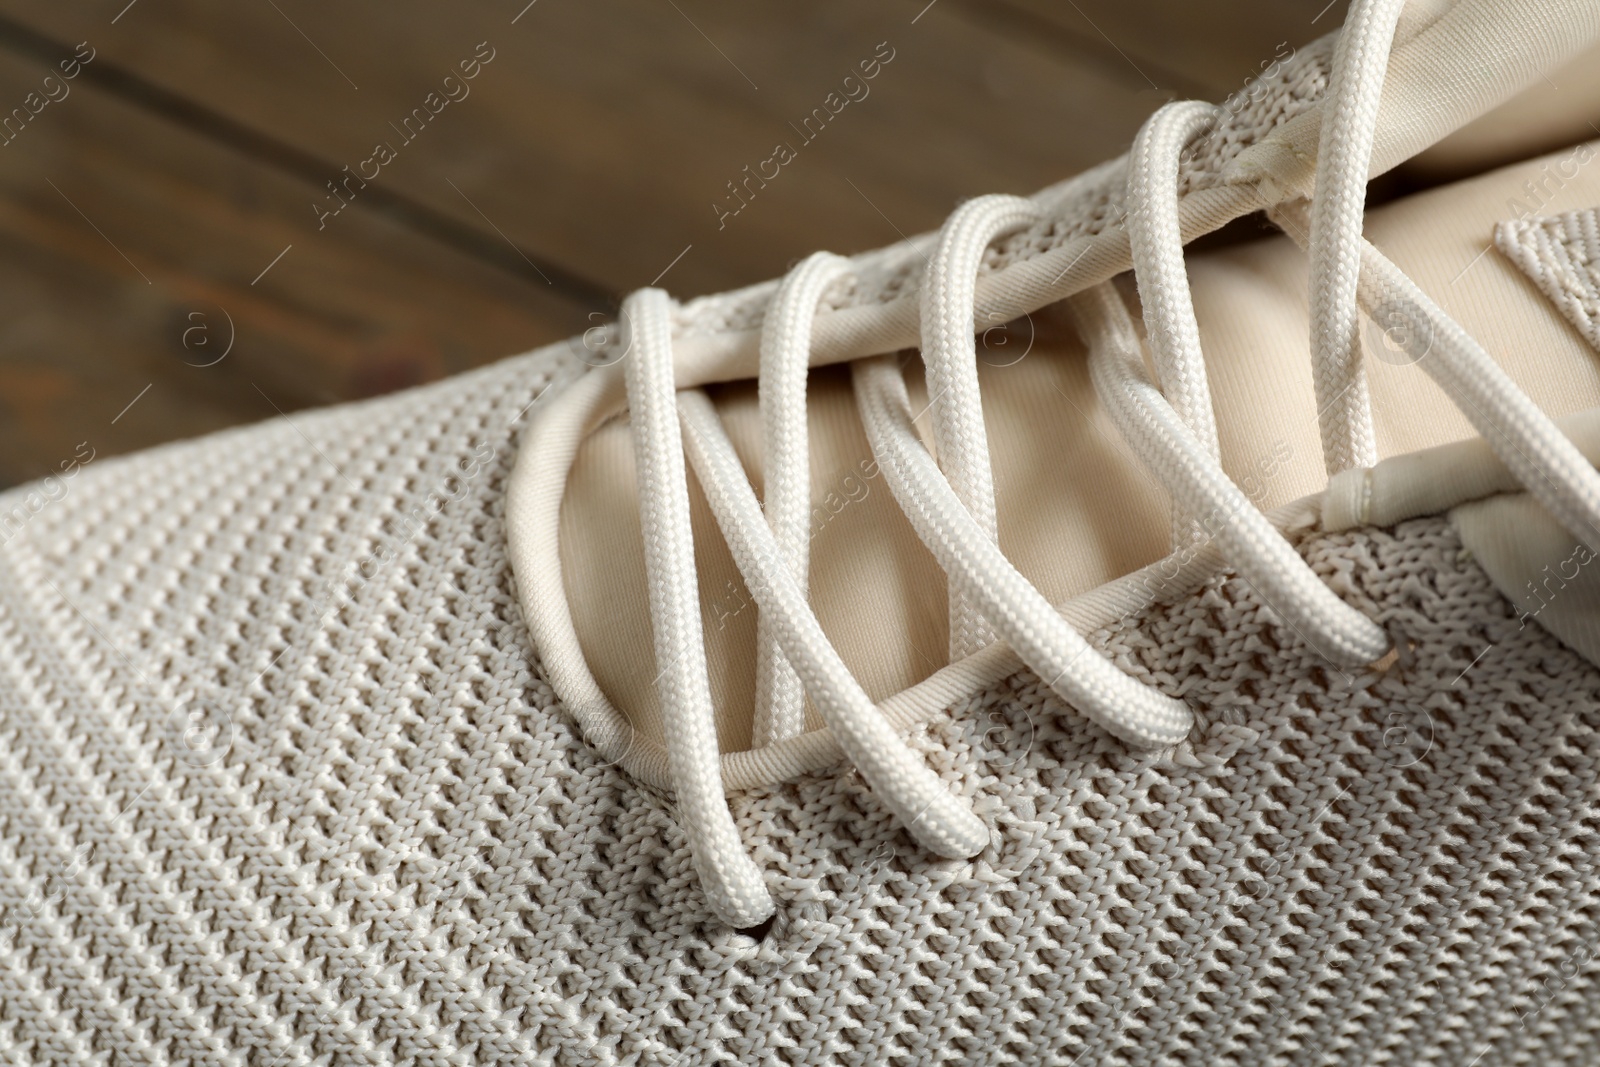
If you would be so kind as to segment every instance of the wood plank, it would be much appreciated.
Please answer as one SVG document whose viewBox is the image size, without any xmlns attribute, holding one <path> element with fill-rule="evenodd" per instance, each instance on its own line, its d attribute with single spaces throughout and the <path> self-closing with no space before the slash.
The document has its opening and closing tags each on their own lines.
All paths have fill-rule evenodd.
<svg viewBox="0 0 1600 1067">
<path fill-rule="evenodd" d="M 97 458 L 237 423 L 425 381 L 569 335 L 582 327 L 590 308 L 373 212 L 354 214 L 321 234 L 305 216 L 306 184 L 118 98 L 81 76 L 52 90 L 63 98 L 46 106 L 0 146 L 0 483 L 12 484 L 49 473 L 87 441 Z M 50 67 L 0 51 L 0 103 L 21 105 L 42 86 Z"/>
<path fill-rule="evenodd" d="M 491 238 L 498 229 L 539 262 L 555 264 L 598 290 L 622 291 L 649 283 L 674 262 L 663 283 L 681 295 L 714 291 L 764 279 L 817 247 L 859 251 L 937 225 L 961 198 L 992 191 L 1028 192 L 1119 153 L 1162 94 L 1119 72 L 1115 76 L 953 3 L 835 2 L 784 9 L 723 0 L 600 0 L 579 4 L 509 0 L 467 7 L 401 2 L 210 4 L 194 0 L 141 0 L 113 22 L 128 0 L 97 0 L 69 7 L 0 2 L 8 18 L 64 42 L 92 39 L 110 70 L 197 102 L 243 127 L 323 161 L 324 180 L 362 166 L 380 142 L 394 145 L 395 156 L 354 202 L 381 189 Z M 470 84 L 470 96 L 448 104 L 409 141 L 403 123 L 481 43 L 493 58 Z M 781 143 L 796 152 L 766 183 L 747 178 Z M 886 57 L 871 81 L 844 82 L 881 49 Z M 754 196 L 738 214 L 723 218 L 714 205 L 738 206 L 730 182 Z M 311 220 L 313 196 L 295 210 Z"/>
<path fill-rule="evenodd" d="M 0 449 L 0 483 L 43 474 L 97 426 L 113 452 L 288 410 L 409 385 L 576 331 L 625 290 L 655 280 L 684 295 L 768 278 L 817 246 L 852 252 L 935 226 L 960 198 L 988 191 L 1027 192 L 1122 150 L 1143 118 L 1176 87 L 1231 86 L 1300 11 L 1301 0 L 1271 4 L 1234 26 L 1163 0 L 1149 29 L 1138 7 L 1086 0 L 1058 11 L 1037 0 L 896 0 L 781 10 L 716 0 L 531 5 L 515 0 L 454 10 L 424 3 L 206 5 L 194 0 L 95 0 L 68 8 L 0 1 L 0 100 L 20 104 L 52 64 L 84 39 L 97 51 L 62 102 L 50 105 L 0 149 Z M 181 341 L 215 335 L 220 312 L 233 316 L 238 346 L 214 369 Z M 369 182 L 348 178 L 382 140 L 395 154 Z M 781 142 L 795 153 L 769 180 L 751 177 Z M 325 184 L 342 178 L 351 206 L 318 219 L 341 201 Z M 432 111 L 446 90 L 471 93 Z"/>
<path fill-rule="evenodd" d="M 1101 0 L 959 0 L 971 4 L 975 15 L 1009 27 L 1015 33 L 1033 33 L 1064 54 L 1075 54 L 1110 75 L 1178 95 L 1220 101 L 1287 52 L 1341 27 L 1348 0 L 1239 0 L 1225 5 L 1184 0 L 1141 0 L 1137 3 Z"/>
</svg>

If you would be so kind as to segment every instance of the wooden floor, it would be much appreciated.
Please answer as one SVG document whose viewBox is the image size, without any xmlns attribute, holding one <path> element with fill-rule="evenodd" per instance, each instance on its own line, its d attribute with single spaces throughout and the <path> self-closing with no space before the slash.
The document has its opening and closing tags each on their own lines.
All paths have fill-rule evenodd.
<svg viewBox="0 0 1600 1067">
<path fill-rule="evenodd" d="M 762 281 L 816 248 L 859 252 L 936 226 L 961 199 L 986 192 L 1026 193 L 1121 152 L 1151 109 L 1171 97 L 1223 98 L 1279 53 L 1337 28 L 1343 0 L 908 0 L 780 5 L 742 0 L 509 0 L 479 3 L 143 0 L 0 0 L 0 136 L 0 486 L 47 474 L 86 443 L 101 456 L 423 382 L 579 332 L 633 288 L 655 282 L 684 297 Z"/>
</svg>

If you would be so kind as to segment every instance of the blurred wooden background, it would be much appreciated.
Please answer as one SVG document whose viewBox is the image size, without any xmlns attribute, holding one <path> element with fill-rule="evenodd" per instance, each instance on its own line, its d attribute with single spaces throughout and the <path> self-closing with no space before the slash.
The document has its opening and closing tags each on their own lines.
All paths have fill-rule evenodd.
<svg viewBox="0 0 1600 1067">
<path fill-rule="evenodd" d="M 518 0 L 479 3 L 143 0 L 0 0 L 0 226 L 0 486 L 45 475 L 86 441 L 101 456 L 430 380 L 579 332 L 631 289 L 654 281 L 683 297 L 762 281 L 811 250 L 860 251 L 936 226 L 962 198 L 991 191 L 1026 193 L 1121 152 L 1152 108 L 1170 97 L 1223 98 L 1276 54 L 1338 27 L 1344 0 L 891 0 L 786 5 L 718 0 Z M 786 141 L 797 155 L 734 216 L 729 189 Z M 795 129 L 833 93 L 854 98 L 808 143 Z M 862 62 L 885 56 L 871 81 L 844 84 Z"/>
</svg>

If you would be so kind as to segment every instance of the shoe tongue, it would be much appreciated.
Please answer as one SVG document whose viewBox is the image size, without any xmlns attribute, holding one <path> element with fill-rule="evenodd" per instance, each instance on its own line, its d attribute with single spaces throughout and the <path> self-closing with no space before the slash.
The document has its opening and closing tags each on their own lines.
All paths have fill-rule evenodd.
<svg viewBox="0 0 1600 1067">
<path fill-rule="evenodd" d="M 1081 346 L 1059 310 L 1047 307 L 982 338 L 979 373 L 996 483 L 1001 548 L 1053 602 L 1062 602 L 1167 555 L 1167 496 L 1124 443 L 1093 395 Z M 1597 148 L 1582 146 L 1389 204 L 1368 214 L 1367 235 L 1474 336 L 1545 411 L 1555 416 L 1600 405 L 1600 355 L 1517 267 L 1491 246 L 1496 224 L 1534 207 L 1541 215 L 1600 205 L 1600 167 L 1585 166 Z M 847 367 L 813 370 L 808 401 L 812 479 L 811 599 L 822 626 L 870 696 L 880 700 L 925 678 L 947 663 L 946 580 L 901 514 L 876 466 L 857 417 Z M 1270 238 L 1190 258 L 1188 266 L 1220 434 L 1224 468 L 1263 510 L 1323 489 L 1325 482 L 1309 367 L 1306 259 L 1285 238 Z M 625 418 L 604 425 L 584 443 L 567 487 L 562 516 L 562 564 L 574 623 L 593 675 L 648 743 L 662 744 L 630 437 Z M 703 620 L 721 748 L 734 752 L 750 746 L 757 611 L 692 476 L 690 489 Z M 1391 456 L 1474 435 L 1467 421 L 1425 374 L 1364 321 L 1368 371 L 1381 455 Z M 761 434 L 754 381 L 713 388 L 714 400 L 759 491 Z M 926 406 L 919 361 L 905 367 L 916 411 Z"/>
</svg>

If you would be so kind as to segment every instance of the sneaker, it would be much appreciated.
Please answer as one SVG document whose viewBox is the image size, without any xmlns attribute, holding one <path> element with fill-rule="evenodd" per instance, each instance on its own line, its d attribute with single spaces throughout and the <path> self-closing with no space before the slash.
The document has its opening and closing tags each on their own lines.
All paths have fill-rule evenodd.
<svg viewBox="0 0 1600 1067">
<path fill-rule="evenodd" d="M 939 232 L 853 258 L 813 255 L 782 280 L 679 305 L 655 288 L 631 295 L 613 326 L 432 386 L 83 466 L 0 496 L 0 784 L 0 1059 L 20 1063 L 864 1064 L 1594 1062 L 1600 828 L 1600 473 L 1600 143 L 1584 143 L 1364 211 L 1365 185 L 1600 39 L 1593 4 L 1355 0 L 1345 30 L 1285 58 L 1235 100 L 1163 106 L 1124 157 L 1027 198 L 990 195 L 963 204 Z M 1185 257 L 1185 242 L 1253 215 L 1281 231 Z"/>
</svg>

